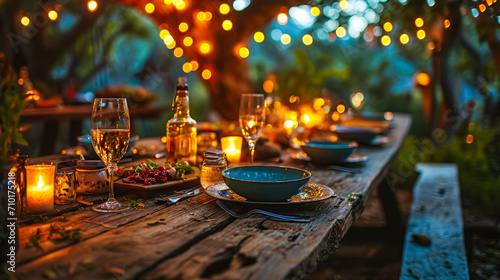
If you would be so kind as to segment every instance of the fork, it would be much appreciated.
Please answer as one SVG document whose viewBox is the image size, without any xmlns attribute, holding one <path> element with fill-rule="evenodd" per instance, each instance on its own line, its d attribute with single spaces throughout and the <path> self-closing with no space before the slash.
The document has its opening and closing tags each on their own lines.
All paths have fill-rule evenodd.
<svg viewBox="0 0 500 280">
<path fill-rule="evenodd" d="M 243 214 L 239 214 L 230 209 L 219 200 L 216 200 L 217 204 L 230 215 L 236 218 L 246 218 L 252 215 L 257 214 L 265 215 L 274 218 L 288 221 L 297 222 L 302 222 L 304 223 L 311 222 L 311 219 L 309 217 L 291 216 L 278 214 L 259 209 L 253 209 Z"/>
<path fill-rule="evenodd" d="M 180 199 L 188 197 L 196 196 L 202 192 L 202 188 L 201 187 L 188 191 L 183 192 L 180 194 L 176 194 L 162 198 L 156 198 L 155 203 L 156 204 L 166 203 L 167 205 L 171 205 L 177 203 Z"/>
</svg>

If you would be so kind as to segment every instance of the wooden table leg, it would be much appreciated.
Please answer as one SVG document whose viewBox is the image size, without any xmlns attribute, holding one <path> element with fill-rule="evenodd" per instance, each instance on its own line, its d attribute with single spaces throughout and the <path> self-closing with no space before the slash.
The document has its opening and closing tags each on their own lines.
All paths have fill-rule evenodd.
<svg viewBox="0 0 500 280">
<path fill-rule="evenodd" d="M 402 217 L 399 203 L 396 194 L 396 190 L 390 179 L 386 176 L 382 181 L 379 186 L 379 196 L 384 212 L 386 220 L 386 227 L 390 229 L 399 230 L 403 229 Z"/>
</svg>

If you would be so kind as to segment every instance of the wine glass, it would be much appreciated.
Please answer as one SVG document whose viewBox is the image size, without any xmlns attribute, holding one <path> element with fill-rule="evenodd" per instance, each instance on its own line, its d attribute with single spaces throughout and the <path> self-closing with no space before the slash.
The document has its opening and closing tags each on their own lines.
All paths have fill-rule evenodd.
<svg viewBox="0 0 500 280">
<path fill-rule="evenodd" d="M 102 204 L 92 206 L 93 210 L 100 212 L 118 212 L 129 208 L 122 205 L 114 198 L 113 178 L 114 172 L 116 170 L 118 161 L 123 157 L 128 147 L 130 132 L 130 123 L 127 103 L 125 98 L 96 98 L 94 102 L 91 121 L 91 132 L 92 144 L 96 153 L 107 167 L 110 188 L 108 200 Z"/>
<path fill-rule="evenodd" d="M 241 98 L 239 114 L 239 118 L 240 126 L 242 130 L 244 137 L 248 143 L 250 149 L 251 155 L 251 163 L 253 164 L 254 160 L 254 156 L 255 144 L 259 137 L 264 125 L 265 117 L 264 94 L 242 94 Z"/>
</svg>

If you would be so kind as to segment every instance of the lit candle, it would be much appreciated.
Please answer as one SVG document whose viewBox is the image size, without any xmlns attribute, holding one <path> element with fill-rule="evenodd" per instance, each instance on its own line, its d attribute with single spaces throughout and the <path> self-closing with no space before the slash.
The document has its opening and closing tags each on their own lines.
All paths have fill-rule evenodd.
<svg viewBox="0 0 500 280">
<path fill-rule="evenodd" d="M 54 188 L 55 166 L 51 165 L 26 165 L 27 175 L 27 181 L 26 179 L 27 186 L 26 190 L 27 208 L 27 212 L 34 213 L 41 213 L 53 210 L 54 204 Z"/>
<path fill-rule="evenodd" d="M 242 141 L 242 137 L 232 136 L 228 136 L 230 137 L 225 137 L 221 138 L 221 142 L 222 150 L 226 155 L 229 162 L 234 163 L 238 163 L 240 162 L 241 154 Z"/>
</svg>

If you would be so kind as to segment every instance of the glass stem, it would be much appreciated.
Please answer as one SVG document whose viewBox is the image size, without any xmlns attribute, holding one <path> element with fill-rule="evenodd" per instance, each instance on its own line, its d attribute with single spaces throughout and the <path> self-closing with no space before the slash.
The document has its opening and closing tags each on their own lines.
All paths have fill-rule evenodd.
<svg viewBox="0 0 500 280">
<path fill-rule="evenodd" d="M 255 141 L 249 140 L 248 143 L 250 149 L 251 155 L 251 164 L 255 163 L 254 162 L 254 158 L 255 146 Z"/>
<path fill-rule="evenodd" d="M 115 200 L 114 193 L 114 182 L 113 178 L 114 176 L 114 172 L 117 167 L 117 163 L 109 163 L 107 167 L 109 182 L 110 189 L 109 192 L 108 201 L 111 200 Z"/>
</svg>

